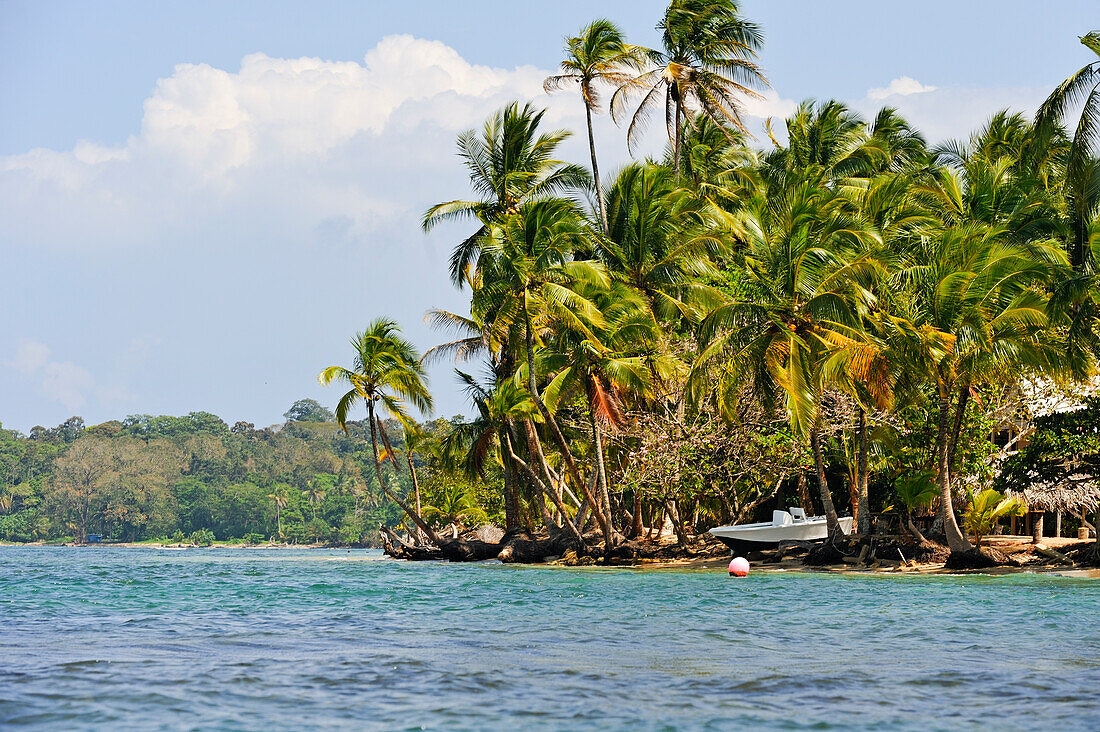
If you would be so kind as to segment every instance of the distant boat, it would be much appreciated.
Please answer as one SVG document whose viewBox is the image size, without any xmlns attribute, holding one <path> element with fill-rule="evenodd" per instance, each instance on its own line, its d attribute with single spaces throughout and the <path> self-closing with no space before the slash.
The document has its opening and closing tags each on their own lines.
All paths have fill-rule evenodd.
<svg viewBox="0 0 1100 732">
<path fill-rule="evenodd" d="M 797 541 L 810 542 L 826 540 L 828 533 L 827 520 L 825 516 L 815 517 L 807 517 L 803 508 L 790 507 L 789 511 L 773 510 L 773 521 L 712 528 L 709 532 L 733 550 L 743 549 L 762 548 L 766 545 L 776 545 L 784 541 Z M 839 521 L 842 532 L 848 534 L 852 531 L 853 517 L 840 517 Z"/>
</svg>

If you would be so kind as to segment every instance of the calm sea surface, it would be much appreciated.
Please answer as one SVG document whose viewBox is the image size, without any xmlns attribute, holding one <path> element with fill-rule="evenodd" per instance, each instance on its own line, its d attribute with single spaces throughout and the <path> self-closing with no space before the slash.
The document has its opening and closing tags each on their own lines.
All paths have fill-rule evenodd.
<svg viewBox="0 0 1100 732">
<path fill-rule="evenodd" d="M 0 728 L 79 729 L 256 729 L 347 728 L 374 729 L 977 729 L 1100 729 L 1100 581 L 1031 574 L 996 577 L 849 576 L 785 573 L 730 579 L 720 571 L 647 571 L 398 563 L 364 551 L 74 549 L 0 547 Z"/>
</svg>

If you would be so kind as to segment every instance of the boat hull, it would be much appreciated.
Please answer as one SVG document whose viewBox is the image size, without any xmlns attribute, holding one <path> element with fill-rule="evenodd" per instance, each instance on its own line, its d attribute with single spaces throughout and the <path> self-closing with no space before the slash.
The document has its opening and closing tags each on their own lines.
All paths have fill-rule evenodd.
<svg viewBox="0 0 1100 732">
<path fill-rule="evenodd" d="M 767 523 L 717 527 L 710 530 L 711 534 L 735 551 L 757 549 L 777 546 L 782 542 L 815 542 L 824 541 L 829 534 L 825 517 L 815 518 L 791 524 L 779 525 Z M 853 517 L 841 517 L 839 521 L 842 532 L 848 534 L 852 531 Z"/>
</svg>

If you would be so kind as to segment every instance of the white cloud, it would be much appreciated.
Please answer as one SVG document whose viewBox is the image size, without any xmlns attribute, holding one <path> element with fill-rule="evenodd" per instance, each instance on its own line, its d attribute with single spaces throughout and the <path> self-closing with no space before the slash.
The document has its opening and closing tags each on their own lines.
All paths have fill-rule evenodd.
<svg viewBox="0 0 1100 732">
<path fill-rule="evenodd" d="M 38 387 L 42 394 L 73 411 L 85 406 L 87 393 L 94 385 L 94 379 L 88 371 L 70 361 L 62 362 L 49 360 L 50 350 L 45 344 L 31 340 L 22 340 L 19 345 L 15 356 L 8 364 L 25 376 Z"/>
<path fill-rule="evenodd" d="M 866 98 L 853 103 L 854 107 L 870 119 L 883 104 L 896 108 L 900 114 L 919 129 L 929 142 L 933 144 L 948 139 L 964 139 L 984 124 L 999 110 L 1006 109 L 1032 116 L 1049 91 L 1042 88 L 1017 87 L 984 88 L 940 87 L 922 92 L 896 96 L 884 100 L 870 95 Z"/>
<path fill-rule="evenodd" d="M 774 118 L 779 122 L 794 113 L 798 105 L 794 100 L 781 98 L 774 89 L 769 89 L 763 92 L 762 98 L 746 98 L 743 103 L 744 110 L 750 116 L 762 119 Z"/>
<path fill-rule="evenodd" d="M 867 98 L 874 100 L 882 100 L 892 96 L 907 96 L 935 91 L 938 87 L 923 84 L 908 76 L 893 79 L 886 87 L 868 89 Z"/>
<path fill-rule="evenodd" d="M 255 53 L 244 58 L 238 71 L 227 71 L 204 64 L 179 64 L 170 77 L 159 80 L 144 106 L 140 133 L 116 148 L 83 141 L 68 152 L 40 149 L 0 158 L 0 221 L 0 233 L 15 241 L 52 246 L 89 244 L 102 246 L 145 245 L 160 238 L 164 231 L 260 202 L 277 218 L 294 219 L 308 230 L 335 216 L 349 216 L 362 233 L 372 228 L 371 221 L 390 216 L 410 204 L 391 195 L 415 173 L 408 163 L 420 155 L 435 165 L 455 165 L 451 155 L 456 131 L 478 125 L 488 113 L 511 100 L 540 97 L 543 104 L 558 103 L 541 95 L 544 72 L 533 67 L 502 69 L 471 64 L 443 43 L 402 35 L 383 38 L 359 63 L 312 58 L 282 59 Z M 395 165 L 391 147 L 371 144 L 384 138 L 406 141 L 403 166 Z M 579 109 L 566 115 L 580 118 Z"/>
</svg>

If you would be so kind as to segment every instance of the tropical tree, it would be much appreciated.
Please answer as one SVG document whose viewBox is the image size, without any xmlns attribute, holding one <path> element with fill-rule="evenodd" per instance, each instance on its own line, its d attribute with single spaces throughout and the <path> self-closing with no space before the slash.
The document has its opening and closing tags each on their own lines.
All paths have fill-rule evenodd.
<svg viewBox="0 0 1100 732">
<path fill-rule="evenodd" d="M 282 521 L 282 511 L 288 506 L 288 499 L 283 489 L 277 488 L 271 493 L 267 494 L 268 498 L 272 499 L 276 510 L 277 528 L 277 535 L 280 540 L 283 538 Z"/>
<path fill-rule="evenodd" d="M 1055 288 L 1052 303 L 1054 310 L 1068 322 L 1067 355 L 1077 377 L 1085 377 L 1100 353 L 1100 340 L 1095 331 L 1095 321 L 1100 313 L 1096 300 L 1096 252 L 1100 239 L 1100 130 L 1100 31 L 1093 31 L 1080 38 L 1081 43 L 1097 58 L 1080 69 L 1060 84 L 1041 106 L 1036 115 L 1036 133 L 1033 138 L 1033 148 L 1043 152 L 1060 143 L 1061 125 L 1068 122 L 1067 113 L 1079 104 L 1081 111 L 1063 156 L 1061 196 L 1065 209 L 1063 238 L 1072 272 L 1071 276 L 1063 277 Z M 1051 218 L 1058 218 L 1056 210 Z"/>
<path fill-rule="evenodd" d="M 389 487 L 383 474 L 378 444 L 377 411 L 383 410 L 403 423 L 409 422 L 408 405 L 424 413 L 432 409 L 432 400 L 427 388 L 423 368 L 412 344 L 403 338 L 396 322 L 385 318 L 378 318 L 351 340 L 355 354 L 353 368 L 330 366 L 320 373 L 319 382 L 326 386 L 335 381 L 348 383 L 352 388 L 342 396 L 335 411 L 336 422 L 347 432 L 347 416 L 357 401 L 363 401 L 367 407 L 374 464 L 379 484 L 385 494 L 403 510 L 434 544 L 440 545 L 439 538 L 423 518 Z"/>
<path fill-rule="evenodd" d="M 560 450 L 568 472 L 577 488 L 583 491 L 605 536 L 607 552 L 614 546 L 609 518 L 593 498 L 586 483 L 582 481 L 567 440 L 538 391 L 538 364 L 535 354 L 538 327 L 536 317 L 543 325 L 553 322 L 581 332 L 589 332 L 590 324 L 602 325 L 602 316 L 597 306 L 581 292 L 583 286 L 606 289 L 608 282 L 605 269 L 596 262 L 573 259 L 573 251 L 590 247 L 591 232 L 573 203 L 551 199 L 524 204 L 516 214 L 507 217 L 493 227 L 482 246 L 482 258 L 487 261 L 485 284 L 474 296 L 502 296 L 502 309 L 514 312 L 526 347 L 526 370 L 528 390 Z M 540 439 L 529 429 L 535 451 L 541 453 Z M 545 460 L 539 459 L 547 473 Z"/>
<path fill-rule="evenodd" d="M 631 80 L 630 71 L 639 71 L 645 64 L 643 49 L 627 44 L 621 30 L 609 20 L 597 19 L 588 24 L 578 35 L 565 38 L 566 57 L 561 64 L 560 73 L 545 79 L 544 88 L 549 93 L 575 84 L 579 86 L 585 107 L 588 138 L 598 213 L 604 232 L 608 230 L 608 219 L 605 211 L 592 125 L 592 113 L 600 111 L 600 86 L 609 85 L 619 87 Z"/>
<path fill-rule="evenodd" d="M 691 377 L 696 398 L 713 391 L 722 412 L 734 417 L 742 390 L 747 385 L 769 410 L 782 395 L 794 435 L 809 441 L 814 453 L 821 498 L 832 537 L 839 535 L 839 521 L 826 480 L 821 440 L 822 416 L 819 408 L 827 385 L 824 366 L 836 351 L 860 341 L 861 310 L 866 310 L 868 291 L 864 283 L 879 266 L 865 244 L 877 236 L 855 216 L 848 201 L 831 189 L 790 174 L 784 187 L 766 195 L 761 185 L 745 203 L 744 269 L 741 274 L 744 298 L 719 306 L 704 319 L 699 328 L 700 351 Z M 876 359 L 863 359 L 864 371 L 878 364 Z M 872 378 L 869 372 L 859 375 L 864 380 Z"/>
<path fill-rule="evenodd" d="M 612 99 L 612 114 L 616 121 L 625 117 L 627 107 L 632 99 L 642 98 L 628 125 L 628 145 L 634 149 L 650 115 L 664 102 L 666 125 L 673 148 L 673 169 L 679 177 L 683 126 L 695 113 L 738 129 L 744 129 L 741 119 L 741 98 L 760 96 L 757 90 L 766 87 L 766 81 L 755 59 L 764 39 L 757 24 L 742 19 L 735 0 L 672 0 L 657 28 L 662 34 L 662 49 L 648 51 L 649 60 L 656 66 L 619 87 Z"/>
<path fill-rule="evenodd" d="M 561 130 L 540 133 L 538 129 L 546 110 L 537 111 L 529 104 L 512 103 L 488 119 L 480 136 L 470 129 L 458 137 L 458 152 L 470 174 L 470 181 L 479 200 L 455 200 L 434 205 L 423 215 L 422 226 L 426 232 L 443 221 L 473 219 L 478 222 L 479 228 L 454 248 L 450 260 L 450 275 L 456 287 L 462 288 L 470 277 L 468 270 L 477 261 L 482 240 L 491 225 L 526 202 L 589 189 L 591 179 L 584 167 L 565 163 L 554 158 L 558 145 L 570 136 L 569 131 Z"/>
<path fill-rule="evenodd" d="M 316 520 L 317 516 L 317 507 L 325 500 L 326 492 L 318 483 L 311 483 L 306 490 L 301 491 L 303 497 L 307 498 L 307 502 L 311 507 L 313 519 Z"/>
<path fill-rule="evenodd" d="M 914 472 L 898 477 L 893 486 L 897 500 L 900 505 L 902 517 L 906 530 L 922 544 L 927 540 L 913 521 L 913 512 L 929 507 L 939 496 L 939 490 L 933 474 L 926 472 Z"/>
<path fill-rule="evenodd" d="M 607 208 L 610 224 L 606 236 L 597 242 L 597 255 L 611 276 L 643 293 L 655 318 L 666 320 L 688 319 L 697 323 L 701 315 L 722 302 L 722 295 L 704 280 L 718 276 L 712 259 L 725 251 L 726 246 L 720 234 L 708 225 L 713 224 L 702 201 L 676 186 L 673 174 L 668 168 L 651 164 L 631 164 L 622 169 L 607 194 Z"/>
<path fill-rule="evenodd" d="M 1005 517 L 1027 515 L 1027 506 L 1019 497 L 1008 497 L 992 488 L 987 488 L 978 493 L 968 488 L 967 493 L 969 504 L 964 514 L 964 528 L 972 534 L 975 546 L 980 546 L 983 537 L 992 531 L 998 520 Z"/>
</svg>

